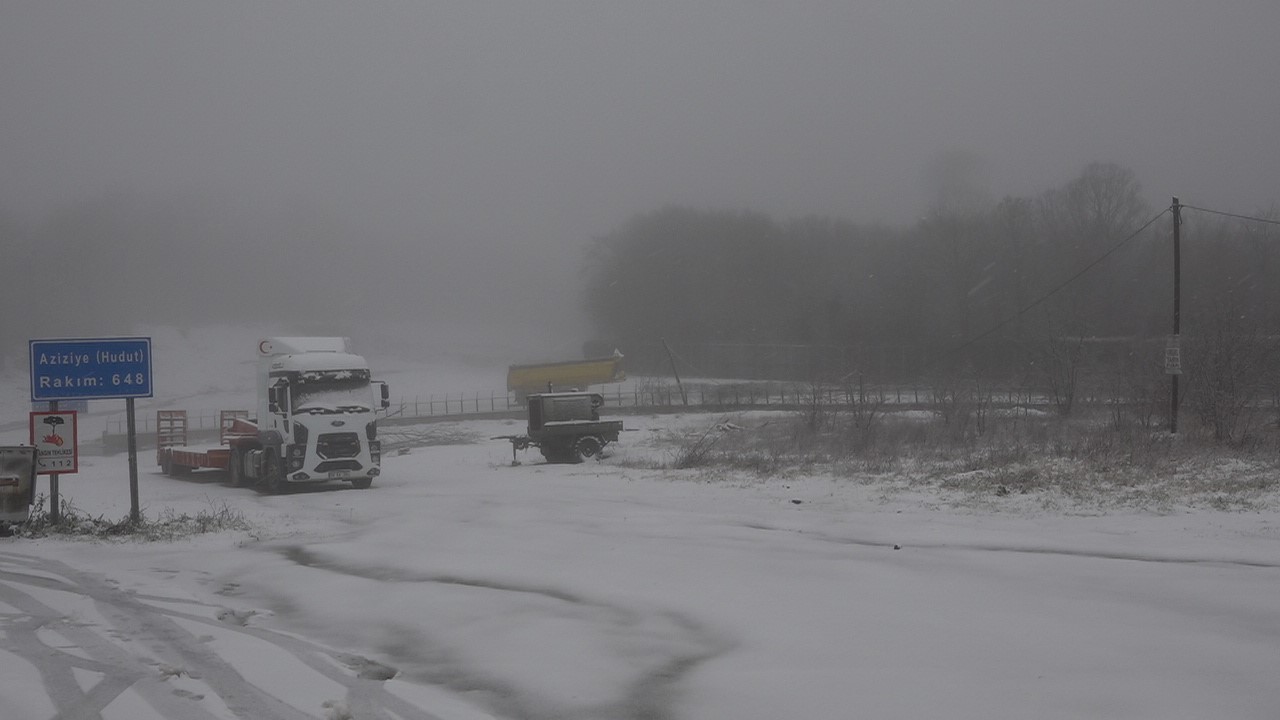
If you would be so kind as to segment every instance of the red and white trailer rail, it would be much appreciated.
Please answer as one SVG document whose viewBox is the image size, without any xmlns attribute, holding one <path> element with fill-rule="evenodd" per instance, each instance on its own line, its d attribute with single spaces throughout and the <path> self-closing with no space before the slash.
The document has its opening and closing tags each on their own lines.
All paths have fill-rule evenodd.
<svg viewBox="0 0 1280 720">
<path fill-rule="evenodd" d="M 231 449 L 238 445 L 257 442 L 258 434 L 256 424 L 249 420 L 247 410 L 222 410 L 219 415 L 219 446 L 195 447 L 188 445 L 188 420 L 186 410 L 158 410 L 157 415 L 157 463 L 164 474 L 171 476 L 185 475 L 196 469 L 228 470 Z"/>
</svg>

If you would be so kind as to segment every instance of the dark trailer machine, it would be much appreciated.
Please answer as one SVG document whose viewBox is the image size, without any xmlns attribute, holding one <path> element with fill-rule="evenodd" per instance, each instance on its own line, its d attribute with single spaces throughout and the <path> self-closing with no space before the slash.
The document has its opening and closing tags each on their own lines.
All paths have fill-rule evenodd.
<svg viewBox="0 0 1280 720">
<path fill-rule="evenodd" d="M 515 458 L 515 451 L 537 446 L 547 462 L 576 463 L 599 454 L 608 443 L 616 441 L 623 428 L 621 421 L 601 421 L 598 412 L 605 400 L 602 394 L 588 392 L 533 393 L 526 398 L 528 415 L 527 434 L 516 436 L 500 436 L 495 439 L 508 439 L 513 445 L 513 464 L 517 464 Z"/>
</svg>

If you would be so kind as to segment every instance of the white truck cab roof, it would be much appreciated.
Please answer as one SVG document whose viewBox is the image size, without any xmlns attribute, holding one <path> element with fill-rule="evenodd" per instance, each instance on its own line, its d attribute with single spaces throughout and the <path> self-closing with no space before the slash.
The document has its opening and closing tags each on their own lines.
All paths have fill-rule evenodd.
<svg viewBox="0 0 1280 720">
<path fill-rule="evenodd" d="M 260 340 L 258 348 L 260 356 L 270 356 L 317 352 L 350 353 L 352 349 L 350 339 L 343 337 L 271 337 Z"/>
</svg>

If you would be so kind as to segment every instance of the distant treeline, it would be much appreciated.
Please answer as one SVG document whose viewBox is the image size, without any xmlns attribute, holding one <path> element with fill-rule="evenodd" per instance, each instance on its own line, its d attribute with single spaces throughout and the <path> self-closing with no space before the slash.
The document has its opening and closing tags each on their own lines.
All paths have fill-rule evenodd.
<svg viewBox="0 0 1280 720">
<path fill-rule="evenodd" d="M 1160 211 L 1144 198 L 1133 172 L 1115 164 L 1093 163 L 1066 184 L 1032 197 L 1007 197 L 996 202 L 941 202 L 911 227 L 893 228 L 822 218 L 778 221 L 760 213 L 715 211 L 673 206 L 639 215 L 594 242 L 589 253 L 584 301 L 594 332 L 590 350 L 650 348 L 664 340 L 676 351 L 696 345 L 809 345 L 852 349 L 843 356 L 896 356 L 911 357 L 919 370 L 934 370 L 982 363 L 975 373 L 1003 373 L 1031 361 L 1045 345 L 1066 338 L 1133 338 L 1139 346 L 1172 332 L 1173 296 L 1172 213 L 1134 234 Z M 1280 227 L 1182 211 L 1182 331 L 1190 336 L 1216 332 L 1280 334 Z M 824 366 L 825 372 L 859 370 Z"/>
<path fill-rule="evenodd" d="M 584 242 L 585 275 L 579 277 L 589 326 L 580 332 L 592 349 L 608 354 L 616 347 L 636 359 L 666 342 L 686 357 L 715 358 L 720 351 L 695 353 L 689 346 L 822 346 L 822 372 L 852 371 L 872 357 L 880 366 L 906 357 L 913 368 L 934 363 L 978 363 L 983 369 L 1017 367 L 1025 349 L 1051 337 L 1161 337 L 1171 331 L 1172 266 L 1171 221 L 1168 213 L 1111 254 L 1106 254 L 1164 207 L 1145 200 L 1133 172 L 1114 164 L 1090 164 L 1071 181 L 1035 196 L 989 201 L 960 183 L 911 226 L 889 227 L 820 217 L 778 220 L 757 212 L 667 207 L 634 216 L 604 236 Z M 0 321 L 0 362 L 21 361 L 29 338 L 122 335 L 148 324 L 197 327 L 205 324 L 276 325 L 292 332 L 356 336 L 397 317 L 432 341 L 437 314 L 452 311 L 473 327 L 501 333 L 500 320 L 548 330 L 553 319 L 579 317 L 562 290 L 577 269 L 532 247 L 513 246 L 497 257 L 467 253 L 422 227 L 401 229 L 404 237 L 379 237 L 348 223 L 335 207 L 302 203 L 280 206 L 252 197 L 188 193 L 165 197 L 117 195 L 71 200 L 43 218 L 22 217 L 0 203 L 0 248 L 4 248 L 4 301 Z M 1183 232 L 1183 329 L 1187 335 L 1210 332 L 1280 334 L 1280 231 L 1274 226 L 1186 211 Z M 985 334 L 962 354 L 951 351 Z M 747 364 L 767 369 L 768 357 Z"/>
</svg>

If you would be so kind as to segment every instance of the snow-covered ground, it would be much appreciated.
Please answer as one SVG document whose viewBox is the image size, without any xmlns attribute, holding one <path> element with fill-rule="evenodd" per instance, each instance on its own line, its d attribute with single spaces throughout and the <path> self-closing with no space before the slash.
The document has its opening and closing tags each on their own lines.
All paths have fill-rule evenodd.
<svg viewBox="0 0 1280 720">
<path fill-rule="evenodd" d="M 1125 510 L 1084 515 L 1055 514 L 1012 503 L 997 510 L 946 505 L 931 493 L 821 476 L 763 478 L 735 473 L 647 469 L 672 452 L 663 438 L 718 420 L 708 415 L 626 416 L 628 431 L 602 462 L 549 466 L 533 451 L 512 466 L 510 444 L 488 438 L 520 431 L 518 422 L 474 421 L 422 427 L 419 445 L 385 458 L 383 475 L 370 490 L 333 489 L 276 496 L 225 486 L 217 473 L 176 480 L 159 475 L 147 453 L 140 456 L 140 497 L 145 514 L 238 511 L 253 529 L 195 536 L 169 543 L 0 539 L 0 718 L 559 718 L 1276 718 L 1280 700 L 1280 524 L 1273 512 L 1230 513 L 1186 508 L 1158 515 Z M 79 474 L 62 478 L 62 493 L 83 513 L 119 519 L 129 512 L 127 457 L 82 457 Z"/>
</svg>

